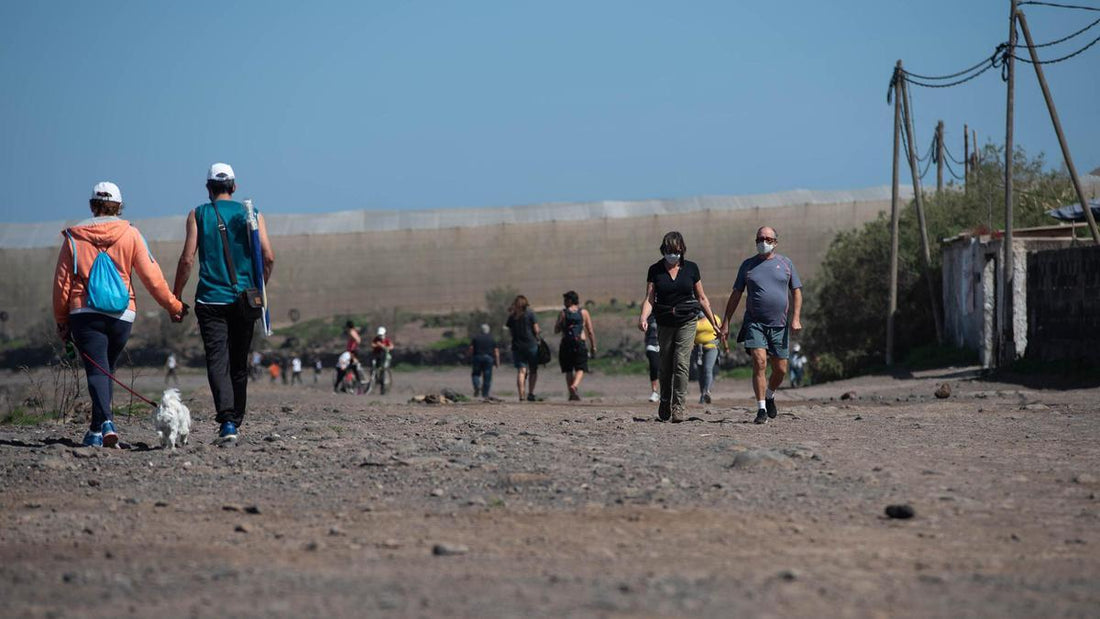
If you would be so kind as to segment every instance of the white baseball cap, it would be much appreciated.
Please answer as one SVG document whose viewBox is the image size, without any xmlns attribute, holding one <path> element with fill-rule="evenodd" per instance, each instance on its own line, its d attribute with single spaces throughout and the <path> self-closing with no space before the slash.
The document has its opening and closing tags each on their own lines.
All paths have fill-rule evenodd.
<svg viewBox="0 0 1100 619">
<path fill-rule="evenodd" d="M 120 190 L 116 184 L 112 182 L 104 181 L 96 184 L 93 189 L 90 199 L 122 203 L 122 198 Z"/>
<path fill-rule="evenodd" d="M 377 331 L 377 335 L 380 336 L 384 336 L 386 333 L 386 329 L 383 325 L 383 327 L 378 327 Z"/>
<path fill-rule="evenodd" d="M 216 181 L 220 181 L 235 180 L 235 175 L 233 169 L 229 164 L 223 163 L 213 163 L 208 171 L 207 180 Z"/>
</svg>

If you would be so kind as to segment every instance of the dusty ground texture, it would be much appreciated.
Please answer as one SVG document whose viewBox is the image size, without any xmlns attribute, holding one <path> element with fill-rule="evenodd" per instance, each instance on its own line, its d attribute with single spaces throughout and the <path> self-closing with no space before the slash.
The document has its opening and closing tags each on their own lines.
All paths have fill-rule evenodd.
<svg viewBox="0 0 1100 619">
<path fill-rule="evenodd" d="M 334 395 L 321 384 L 297 388 L 255 382 L 241 445 L 228 449 L 210 445 L 216 430 L 203 375 L 183 375 L 196 423 L 191 445 L 174 453 L 157 448 L 148 418 L 118 419 L 125 450 L 78 449 L 81 426 L 0 427 L 0 593 L 4 615 L 317 616 L 321 615 L 478 616 L 554 615 L 855 616 L 1086 616 L 1100 613 L 1100 466 L 1100 390 L 1039 391 L 974 380 L 969 372 L 932 372 L 906 380 L 878 376 L 780 393 L 780 418 L 764 426 L 753 425 L 747 381 L 718 383 L 713 405 L 690 405 L 691 422 L 657 423 L 644 377 L 588 377 L 585 402 L 568 404 L 559 373 L 544 372 L 539 389 L 549 399 L 533 404 L 513 402 L 514 374 L 499 370 L 496 388 L 504 403 L 408 404 L 412 394 L 469 388 L 465 371 L 397 373 L 395 392 L 384 397 Z M 915 519 L 891 520 L 882 511 L 895 502 L 913 506 Z M 951 384 L 951 398 L 932 397 L 942 382 Z M 145 386 L 154 393 L 159 381 L 147 376 Z"/>
</svg>

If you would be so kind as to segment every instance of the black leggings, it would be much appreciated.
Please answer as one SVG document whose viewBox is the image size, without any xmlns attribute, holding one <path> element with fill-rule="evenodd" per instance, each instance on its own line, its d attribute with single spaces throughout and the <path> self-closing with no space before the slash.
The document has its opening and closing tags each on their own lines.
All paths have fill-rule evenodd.
<svg viewBox="0 0 1100 619">
<path fill-rule="evenodd" d="M 114 375 L 117 367 L 117 361 L 126 344 L 132 328 L 132 323 L 97 313 L 70 314 L 70 331 L 74 344 L 80 353 L 88 354 L 98 364 Z M 99 432 L 103 421 L 113 420 L 111 405 L 113 390 L 113 383 L 104 372 L 80 355 L 85 368 L 89 393 L 92 403 L 92 418 L 90 428 L 93 432 Z"/>
</svg>

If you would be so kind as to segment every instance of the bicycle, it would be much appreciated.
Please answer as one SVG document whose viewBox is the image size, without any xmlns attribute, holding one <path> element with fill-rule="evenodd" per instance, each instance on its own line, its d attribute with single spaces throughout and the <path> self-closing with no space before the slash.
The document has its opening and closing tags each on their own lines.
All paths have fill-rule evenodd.
<svg viewBox="0 0 1100 619">
<path fill-rule="evenodd" d="M 372 367 L 370 375 L 364 386 L 363 394 L 370 394 L 376 385 L 380 395 L 385 395 L 392 387 L 392 372 L 390 368 L 391 355 L 387 350 L 384 361 L 380 365 L 378 357 L 372 357 L 371 363 Z"/>
</svg>

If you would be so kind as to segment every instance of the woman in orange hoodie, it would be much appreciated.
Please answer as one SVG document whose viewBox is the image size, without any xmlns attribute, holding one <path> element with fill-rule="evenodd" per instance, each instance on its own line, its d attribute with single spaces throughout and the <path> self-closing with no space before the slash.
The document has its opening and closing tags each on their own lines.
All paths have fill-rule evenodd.
<svg viewBox="0 0 1100 619">
<path fill-rule="evenodd" d="M 115 373 L 117 361 L 128 339 L 136 312 L 132 273 L 136 273 L 155 300 L 179 323 L 188 309 L 172 292 L 140 232 L 127 221 L 119 217 L 122 207 L 121 192 L 113 182 L 100 182 L 94 188 L 89 204 L 93 216 L 63 231 L 64 239 L 57 262 L 53 292 L 53 309 L 59 337 L 64 341 L 71 340 L 82 355 L 92 406 L 91 425 L 83 440 L 83 445 L 117 447 L 119 439 L 113 420 L 111 405 L 113 385 L 101 367 Z M 128 305 L 122 297 L 121 310 L 98 308 L 89 291 L 89 281 L 94 263 L 101 252 L 106 254 L 118 275 L 129 296 Z"/>
</svg>

